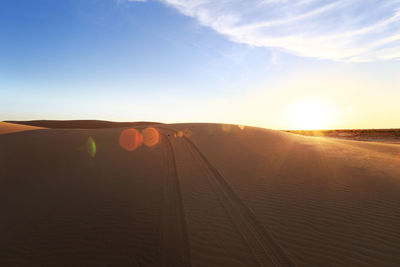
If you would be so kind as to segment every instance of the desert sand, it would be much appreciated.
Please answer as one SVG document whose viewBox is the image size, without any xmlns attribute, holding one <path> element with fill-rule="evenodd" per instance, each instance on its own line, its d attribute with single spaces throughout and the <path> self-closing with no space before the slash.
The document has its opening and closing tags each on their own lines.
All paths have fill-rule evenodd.
<svg viewBox="0 0 400 267">
<path fill-rule="evenodd" d="M 400 144 L 400 129 L 343 129 L 339 130 L 291 130 L 285 132 L 287 132 L 299 134 L 309 136 L 320 136 L 331 137 L 350 140 L 367 141 L 379 142 L 388 143 Z"/>
<path fill-rule="evenodd" d="M 335 139 L 324 137 L 311 137 L 258 128 L 221 124 L 147 124 L 127 127 L 80 129 L 48 129 L 11 133 L 0 135 L 0 188 L 2 219 L 0 226 L 0 265 L 66 265 L 193 266 L 400 266 L 400 145 Z"/>
<path fill-rule="evenodd" d="M 34 130 L 45 129 L 42 127 L 33 126 L 18 124 L 4 122 L 0 122 L 0 134 L 10 133 L 24 131 Z"/>
</svg>

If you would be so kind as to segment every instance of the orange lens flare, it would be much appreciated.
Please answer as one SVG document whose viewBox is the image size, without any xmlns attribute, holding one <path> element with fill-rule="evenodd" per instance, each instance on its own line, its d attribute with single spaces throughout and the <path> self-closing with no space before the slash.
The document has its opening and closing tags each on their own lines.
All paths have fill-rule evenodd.
<svg viewBox="0 0 400 267">
<path fill-rule="evenodd" d="M 161 136 L 159 131 L 156 128 L 150 127 L 148 128 L 147 128 L 142 131 L 143 141 L 143 142 L 146 146 L 151 147 L 155 146 L 159 144 L 161 140 Z"/>
<path fill-rule="evenodd" d="M 188 138 L 190 138 L 192 135 L 192 131 L 189 129 L 185 129 L 183 133 L 184 136 Z"/>
<path fill-rule="evenodd" d="M 129 129 L 127 129 L 122 131 L 119 142 L 121 147 L 128 151 L 133 151 L 135 150 L 142 145 L 142 136 L 139 131 L 133 128 Z"/>
</svg>

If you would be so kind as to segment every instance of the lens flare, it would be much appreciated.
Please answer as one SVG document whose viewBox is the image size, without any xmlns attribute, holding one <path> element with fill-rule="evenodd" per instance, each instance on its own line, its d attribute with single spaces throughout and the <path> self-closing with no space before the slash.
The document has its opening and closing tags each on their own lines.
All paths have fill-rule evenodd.
<svg viewBox="0 0 400 267">
<path fill-rule="evenodd" d="M 129 129 L 127 129 L 122 131 L 119 142 L 121 147 L 128 151 L 133 151 L 135 150 L 142 145 L 142 136 L 139 132 L 139 131 L 133 128 Z"/>
<path fill-rule="evenodd" d="M 91 157 L 95 157 L 97 149 L 96 146 L 96 144 L 93 138 L 91 137 L 89 137 L 87 142 L 86 145 L 86 150 L 89 154 Z"/>
<path fill-rule="evenodd" d="M 177 137 L 181 137 L 180 138 L 184 136 L 182 135 L 184 135 L 182 131 L 180 131 L 177 133 Z"/>
<path fill-rule="evenodd" d="M 192 131 L 189 129 L 185 129 L 183 133 L 184 136 L 188 138 L 190 138 L 192 135 Z"/>
<path fill-rule="evenodd" d="M 160 133 L 156 128 L 150 127 L 148 128 L 147 128 L 142 131 L 143 141 L 144 144 L 149 147 L 152 147 L 160 143 L 161 139 L 160 137 L 161 137 Z"/>
<path fill-rule="evenodd" d="M 245 126 L 243 125 L 238 125 L 238 126 L 240 130 L 244 130 Z"/>
</svg>

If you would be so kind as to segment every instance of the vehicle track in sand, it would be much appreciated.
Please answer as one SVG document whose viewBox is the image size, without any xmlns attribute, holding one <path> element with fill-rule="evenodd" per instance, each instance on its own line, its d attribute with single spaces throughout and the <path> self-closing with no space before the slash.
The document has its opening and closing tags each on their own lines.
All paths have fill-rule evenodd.
<svg viewBox="0 0 400 267">
<path fill-rule="evenodd" d="M 219 198 L 222 205 L 229 215 L 231 219 L 250 249 L 260 266 L 295 266 L 286 253 L 276 242 L 270 233 L 265 228 L 252 211 L 242 201 L 237 195 L 219 172 L 209 161 L 194 143 L 188 138 L 183 136 L 182 140 L 186 143 L 188 148 L 192 153 L 193 157 L 199 161 L 204 167 L 207 174 L 207 178 L 212 189 Z"/>
<path fill-rule="evenodd" d="M 176 165 L 175 156 L 172 145 L 166 136 L 162 133 L 162 140 L 165 144 L 165 162 L 166 172 L 164 180 L 163 204 L 161 224 L 161 266 L 191 266 L 190 259 L 190 251 L 182 199 Z"/>
</svg>

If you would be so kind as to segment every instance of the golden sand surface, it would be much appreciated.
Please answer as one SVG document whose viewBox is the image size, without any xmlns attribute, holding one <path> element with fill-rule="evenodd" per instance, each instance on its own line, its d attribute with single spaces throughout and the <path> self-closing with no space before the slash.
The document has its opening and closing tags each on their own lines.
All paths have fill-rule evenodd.
<svg viewBox="0 0 400 267">
<path fill-rule="evenodd" d="M 398 266 L 400 260 L 400 145 L 343 140 L 323 137 L 311 137 L 253 127 L 216 124 L 158 124 L 133 127 L 98 129 L 51 129 L 43 131 L 29 131 L 0 135 L 0 188 L 2 219 L 0 226 L 0 265 L 68 265 L 195 266 Z"/>
</svg>

